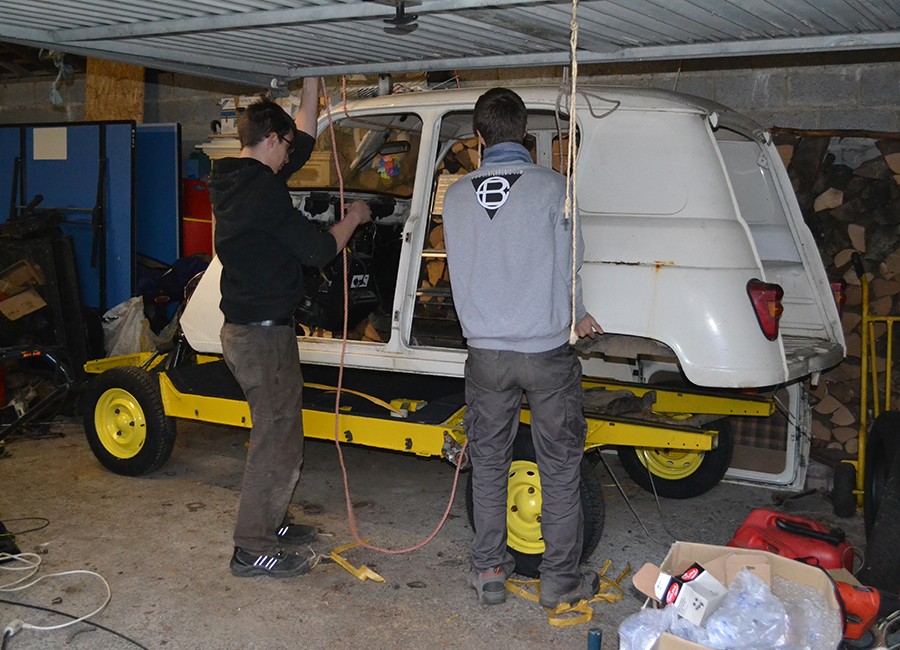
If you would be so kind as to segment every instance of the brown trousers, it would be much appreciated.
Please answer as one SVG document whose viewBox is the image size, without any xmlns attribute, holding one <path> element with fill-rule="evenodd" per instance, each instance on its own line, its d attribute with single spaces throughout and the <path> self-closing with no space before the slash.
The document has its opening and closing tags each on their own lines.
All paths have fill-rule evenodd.
<svg viewBox="0 0 900 650">
<path fill-rule="evenodd" d="M 225 361 L 243 391 L 250 408 L 252 425 L 234 536 L 234 545 L 254 554 L 272 554 L 278 550 L 277 530 L 284 520 L 300 475 L 304 449 L 302 414 L 302 375 L 296 337 L 292 326 L 259 327 L 226 323 L 220 333 Z"/>
</svg>

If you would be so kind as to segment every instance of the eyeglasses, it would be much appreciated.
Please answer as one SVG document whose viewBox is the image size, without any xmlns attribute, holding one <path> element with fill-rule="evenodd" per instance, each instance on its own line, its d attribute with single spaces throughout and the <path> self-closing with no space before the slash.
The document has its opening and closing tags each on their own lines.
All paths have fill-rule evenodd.
<svg viewBox="0 0 900 650">
<path fill-rule="evenodd" d="M 287 144 L 287 152 L 289 156 L 294 150 L 294 145 L 292 140 L 289 140 L 276 132 L 276 135 L 279 140 L 280 141 Z"/>
</svg>

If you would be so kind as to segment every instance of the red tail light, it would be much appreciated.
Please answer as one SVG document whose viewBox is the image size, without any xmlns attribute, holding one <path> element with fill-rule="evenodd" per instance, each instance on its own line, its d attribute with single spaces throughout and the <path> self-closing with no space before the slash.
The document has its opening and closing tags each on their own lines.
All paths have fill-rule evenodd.
<svg viewBox="0 0 900 650">
<path fill-rule="evenodd" d="M 754 279 L 747 282 L 747 291 L 752 303 L 761 329 L 768 340 L 775 340 L 778 335 L 779 321 L 783 311 L 782 299 L 784 294 L 783 289 L 777 284 L 767 283 Z"/>
<path fill-rule="evenodd" d="M 830 281 L 830 284 L 836 305 L 839 317 L 842 317 L 843 307 L 846 301 L 846 282 L 843 280 L 839 280 L 835 281 Z"/>
</svg>

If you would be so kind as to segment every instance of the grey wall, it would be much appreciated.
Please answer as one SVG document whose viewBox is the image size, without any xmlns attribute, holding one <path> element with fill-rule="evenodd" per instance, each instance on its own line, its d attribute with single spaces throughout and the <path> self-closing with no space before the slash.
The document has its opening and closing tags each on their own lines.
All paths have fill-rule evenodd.
<svg viewBox="0 0 900 650">
<path fill-rule="evenodd" d="M 209 139 L 211 121 L 219 117 L 219 100 L 223 97 L 259 92 L 259 89 L 169 73 L 148 71 L 145 86 L 145 123 L 168 123 L 177 122 L 182 125 L 182 154 L 185 159 L 194 151 L 194 146 Z M 50 104 L 50 94 L 55 77 L 49 77 L 0 85 L 0 124 L 27 122 L 68 122 L 84 120 L 85 112 L 85 80 L 83 75 L 58 87 L 65 104 L 60 109 Z"/>
<path fill-rule="evenodd" d="M 808 129 L 858 129 L 900 132 L 900 61 L 844 65 L 810 66 L 787 68 L 764 68 L 687 72 L 660 72 L 644 75 L 621 74 L 603 77 L 607 82 L 656 86 L 707 97 L 748 115 L 767 127 L 774 126 Z"/>
<path fill-rule="evenodd" d="M 900 132 L 900 49 L 875 52 L 708 60 L 703 61 L 581 66 L 581 81 L 661 87 L 704 96 L 743 112 L 766 126 L 814 129 L 859 129 Z M 261 89 L 237 86 L 177 74 L 148 71 L 145 89 L 145 123 L 174 122 L 182 123 L 183 157 L 188 157 L 196 145 L 208 139 L 211 121 L 219 116 L 218 101 L 222 97 L 255 93 Z M 59 110 L 51 106 L 49 98 L 54 77 L 0 85 L 0 123 L 70 121 L 84 119 L 84 78 L 77 78 L 59 89 L 66 105 Z M 512 70 L 474 71 L 461 73 L 463 84 L 558 82 L 562 75 L 560 67 Z"/>
</svg>

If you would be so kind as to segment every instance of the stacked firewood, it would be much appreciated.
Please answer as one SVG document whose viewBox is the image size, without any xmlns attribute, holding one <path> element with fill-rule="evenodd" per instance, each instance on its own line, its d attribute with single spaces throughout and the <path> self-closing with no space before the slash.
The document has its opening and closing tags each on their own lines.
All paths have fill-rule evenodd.
<svg viewBox="0 0 900 650">
<path fill-rule="evenodd" d="M 831 133 L 813 134 L 782 131 L 776 137 L 776 145 L 787 167 L 804 217 L 814 236 L 830 279 L 843 281 L 842 322 L 847 348 L 847 359 L 833 370 L 823 374 L 818 386 L 811 386 L 813 447 L 832 457 L 855 456 L 858 450 L 861 380 L 861 358 L 862 286 L 852 261 L 855 253 L 859 254 L 869 282 L 869 313 L 878 316 L 900 316 L 900 163 L 900 134 L 877 134 L 868 141 L 875 145 L 869 158 L 854 167 L 839 163 L 833 151 L 839 150 L 843 136 L 867 134 Z M 878 387 L 884 388 L 887 350 L 887 324 L 873 323 Z M 892 367 L 891 405 L 900 409 L 900 359 L 895 352 Z M 873 393 L 870 363 L 869 394 Z"/>
</svg>

